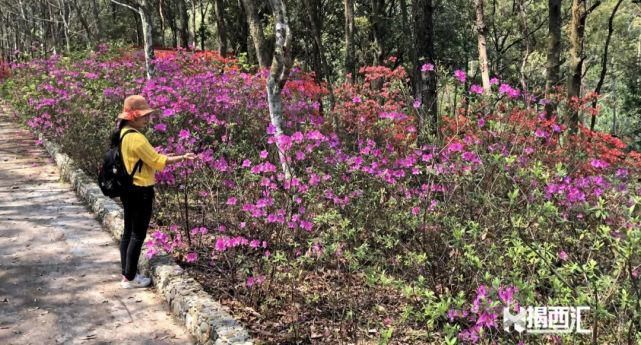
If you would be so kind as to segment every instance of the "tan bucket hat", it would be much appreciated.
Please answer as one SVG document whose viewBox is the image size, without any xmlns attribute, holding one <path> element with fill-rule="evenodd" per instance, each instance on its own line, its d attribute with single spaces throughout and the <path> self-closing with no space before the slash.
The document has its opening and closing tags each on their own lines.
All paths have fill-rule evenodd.
<svg viewBox="0 0 641 345">
<path fill-rule="evenodd" d="M 123 108 L 123 112 L 118 115 L 119 119 L 129 120 L 133 120 L 151 113 L 155 111 L 155 109 L 150 108 L 147 102 L 143 96 L 139 95 L 133 95 L 127 97 L 124 102 Z"/>
</svg>

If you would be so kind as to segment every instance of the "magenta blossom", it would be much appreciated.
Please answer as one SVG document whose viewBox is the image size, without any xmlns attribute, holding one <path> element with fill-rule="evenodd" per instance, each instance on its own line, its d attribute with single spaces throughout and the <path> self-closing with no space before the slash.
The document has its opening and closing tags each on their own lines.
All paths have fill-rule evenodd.
<svg viewBox="0 0 641 345">
<path fill-rule="evenodd" d="M 473 94 L 479 94 L 479 95 L 484 93 L 484 89 L 482 86 L 475 84 L 473 84 L 470 88 L 469 92 Z"/>
<path fill-rule="evenodd" d="M 466 72 L 462 70 L 456 70 L 454 73 L 455 78 L 460 82 L 463 83 L 465 83 L 467 76 Z"/>
<path fill-rule="evenodd" d="M 591 162 L 592 167 L 599 169 L 607 168 L 609 165 L 610 164 L 602 160 L 597 159 L 593 159 Z"/>
<path fill-rule="evenodd" d="M 421 72 L 435 71 L 434 70 L 434 65 L 430 63 L 426 63 L 421 66 Z"/>
<path fill-rule="evenodd" d="M 561 250 L 560 252 L 559 250 L 558 256 L 559 260 L 563 261 L 567 261 L 569 258 L 568 254 L 565 251 Z"/>
<path fill-rule="evenodd" d="M 160 123 L 159 123 L 154 126 L 154 130 L 158 132 L 164 132 L 168 129 L 167 128 L 166 124 Z"/>
<path fill-rule="evenodd" d="M 179 138 L 181 139 L 185 139 L 189 138 L 191 134 L 190 134 L 189 130 L 183 129 L 179 132 Z"/>
<path fill-rule="evenodd" d="M 193 263 L 193 262 L 197 261 L 198 257 L 198 254 L 194 252 L 189 252 L 185 257 L 185 261 L 189 263 Z"/>
</svg>

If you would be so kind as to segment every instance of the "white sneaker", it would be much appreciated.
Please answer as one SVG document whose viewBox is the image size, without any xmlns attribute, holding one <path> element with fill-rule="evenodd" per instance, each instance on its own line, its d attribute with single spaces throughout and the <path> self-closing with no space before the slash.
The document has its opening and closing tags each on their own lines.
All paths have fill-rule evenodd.
<svg viewBox="0 0 641 345">
<path fill-rule="evenodd" d="M 151 279 L 147 277 L 145 277 L 137 273 L 134 279 L 130 281 L 123 277 L 123 279 L 120 283 L 122 288 L 128 289 L 135 288 L 143 288 L 149 286 L 151 283 Z"/>
</svg>

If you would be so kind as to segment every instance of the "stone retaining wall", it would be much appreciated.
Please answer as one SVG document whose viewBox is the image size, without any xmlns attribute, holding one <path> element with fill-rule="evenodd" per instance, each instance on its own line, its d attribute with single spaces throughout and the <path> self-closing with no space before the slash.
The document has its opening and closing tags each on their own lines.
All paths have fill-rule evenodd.
<svg viewBox="0 0 641 345">
<path fill-rule="evenodd" d="M 214 345 L 224 344 L 249 345 L 253 343 L 246 330 L 224 310 L 222 306 L 203 290 L 202 286 L 192 278 L 187 275 L 169 256 L 160 254 L 149 260 L 141 254 L 139 269 L 152 277 L 156 289 L 168 303 L 173 314 L 184 323 L 186 328 L 194 337 L 199 344 Z M 123 210 L 115 201 L 104 196 L 96 183 L 91 179 L 80 169 L 75 166 L 73 160 L 65 154 L 61 152 L 58 146 L 39 135 L 44 146 L 59 167 L 62 178 L 69 181 L 78 195 L 88 206 L 112 237 L 119 242 L 123 229 Z"/>
</svg>

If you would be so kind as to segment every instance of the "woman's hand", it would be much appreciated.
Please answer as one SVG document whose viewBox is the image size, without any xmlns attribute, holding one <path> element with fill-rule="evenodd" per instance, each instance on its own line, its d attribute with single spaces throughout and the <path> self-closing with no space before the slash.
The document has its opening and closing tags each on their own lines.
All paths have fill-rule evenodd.
<svg viewBox="0 0 641 345">
<path fill-rule="evenodd" d="M 193 160 L 198 156 L 193 153 L 186 153 L 186 154 L 175 156 L 168 156 L 167 161 L 168 164 L 172 164 L 183 161 L 188 160 L 192 161 Z"/>
<path fill-rule="evenodd" d="M 189 152 L 191 153 L 187 153 L 182 156 L 183 158 L 183 160 L 194 160 L 197 156 L 193 153 Z"/>
</svg>

